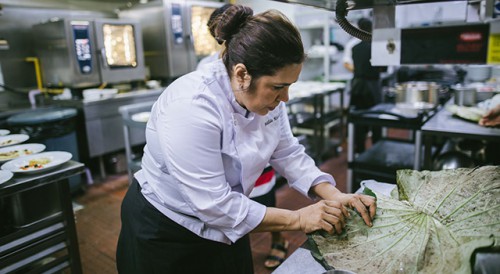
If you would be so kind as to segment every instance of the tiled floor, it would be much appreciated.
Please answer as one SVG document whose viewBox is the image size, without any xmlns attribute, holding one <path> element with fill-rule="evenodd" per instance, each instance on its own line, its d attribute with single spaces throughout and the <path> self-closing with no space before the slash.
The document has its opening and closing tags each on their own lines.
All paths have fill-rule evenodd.
<svg viewBox="0 0 500 274">
<path fill-rule="evenodd" d="M 87 189 L 84 195 L 75 198 L 76 203 L 83 204 L 83 208 L 75 213 L 80 252 L 84 273 L 98 273 L 102 274 L 117 273 L 115 265 L 115 250 L 120 228 L 120 206 L 128 185 L 127 174 L 110 176 L 103 182 L 97 183 Z M 254 233 L 251 237 L 255 273 L 262 274 L 273 272 L 262 265 L 269 251 L 270 245 L 270 233 Z M 282 208 L 295 209 L 308 205 L 311 201 L 286 185 L 284 185 L 277 189 L 277 206 Z M 332 174 L 335 178 L 341 191 L 345 191 L 347 165 L 345 149 L 340 155 L 324 162 L 321 166 L 322 170 Z M 301 232 L 284 232 L 285 237 L 290 241 L 289 255 L 306 241 L 306 236 Z"/>
</svg>

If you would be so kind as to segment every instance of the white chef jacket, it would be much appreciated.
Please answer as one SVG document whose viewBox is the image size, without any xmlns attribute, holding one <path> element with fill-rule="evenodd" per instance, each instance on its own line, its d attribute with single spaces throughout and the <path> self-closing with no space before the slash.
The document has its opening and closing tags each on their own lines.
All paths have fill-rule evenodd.
<svg viewBox="0 0 500 274">
<path fill-rule="evenodd" d="M 311 186 L 325 181 L 335 185 L 335 181 L 331 175 L 321 172 L 292 134 L 288 120 L 285 104 L 281 102 L 278 107 L 264 116 L 249 113 L 236 102 L 227 72 L 221 60 L 217 60 L 197 71 L 184 75 L 167 87 L 153 106 L 146 130 L 146 144 L 142 161 L 142 169 L 134 175 L 142 188 L 142 193 L 153 206 L 169 218 L 204 238 L 229 244 L 239 239 L 254 229 L 264 218 L 266 207 L 248 198 L 256 181 L 268 163 L 287 179 L 290 186 L 306 196 Z"/>
<path fill-rule="evenodd" d="M 348 63 L 352 65 L 353 65 L 352 52 L 352 48 L 360 42 L 361 42 L 361 40 L 355 37 L 352 37 L 346 44 L 344 47 L 344 51 L 342 61 L 343 59 L 343 63 Z"/>
</svg>

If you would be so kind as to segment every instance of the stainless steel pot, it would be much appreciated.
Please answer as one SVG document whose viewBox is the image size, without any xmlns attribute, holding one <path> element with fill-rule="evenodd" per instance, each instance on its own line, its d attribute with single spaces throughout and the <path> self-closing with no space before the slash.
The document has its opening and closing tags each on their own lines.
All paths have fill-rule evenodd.
<svg viewBox="0 0 500 274">
<path fill-rule="evenodd" d="M 395 98 L 396 107 L 401 110 L 410 113 L 410 112 L 415 113 L 422 111 L 433 109 L 439 102 L 439 91 L 441 87 L 438 83 L 432 82 L 414 81 L 416 82 L 408 82 L 397 84 L 395 90 L 396 95 Z"/>
<path fill-rule="evenodd" d="M 452 89 L 454 93 L 454 102 L 456 105 L 463 106 L 472 106 L 476 104 L 477 100 L 477 92 L 476 88 L 469 87 L 458 85 L 452 87 Z"/>
<path fill-rule="evenodd" d="M 396 103 L 418 103 L 422 102 L 429 103 L 435 105 L 438 103 L 439 99 L 438 94 L 440 87 L 440 85 L 434 82 L 429 82 L 417 81 L 415 82 L 407 82 L 396 85 Z"/>
</svg>

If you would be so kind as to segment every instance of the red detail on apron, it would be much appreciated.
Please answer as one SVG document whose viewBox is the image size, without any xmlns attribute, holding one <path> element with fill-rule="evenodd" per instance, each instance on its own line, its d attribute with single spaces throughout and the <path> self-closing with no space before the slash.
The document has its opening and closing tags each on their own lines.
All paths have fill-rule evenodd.
<svg viewBox="0 0 500 274">
<path fill-rule="evenodd" d="M 262 174 L 261 175 L 257 180 L 255 184 L 255 187 L 262 185 L 263 185 L 270 182 L 275 175 L 275 173 L 274 169 L 269 170 L 269 171 Z"/>
</svg>

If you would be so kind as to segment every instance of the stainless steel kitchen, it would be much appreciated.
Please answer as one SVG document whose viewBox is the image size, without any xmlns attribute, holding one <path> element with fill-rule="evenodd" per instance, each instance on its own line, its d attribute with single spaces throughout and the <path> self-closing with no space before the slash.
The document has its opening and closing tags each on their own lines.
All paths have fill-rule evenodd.
<svg viewBox="0 0 500 274">
<path fill-rule="evenodd" d="M 0 0 L 0 273 L 301 273 L 468 273 L 481 274 L 500 273 L 500 33 L 500 0 Z"/>
</svg>

